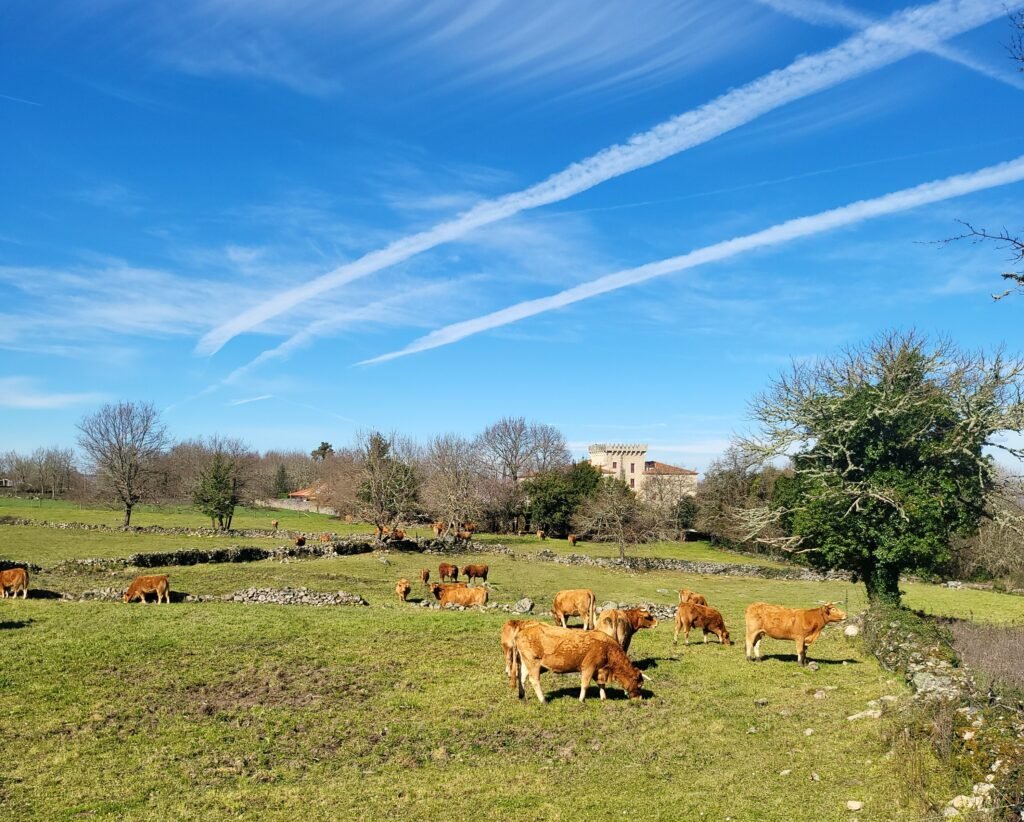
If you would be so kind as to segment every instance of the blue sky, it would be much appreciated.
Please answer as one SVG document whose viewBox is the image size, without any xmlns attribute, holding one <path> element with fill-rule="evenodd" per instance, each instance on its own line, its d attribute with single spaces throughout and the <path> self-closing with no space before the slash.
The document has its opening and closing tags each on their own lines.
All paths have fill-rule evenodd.
<svg viewBox="0 0 1024 822">
<path fill-rule="evenodd" d="M 106 400 L 150 400 L 163 410 L 175 437 L 230 433 L 263 450 L 345 442 L 359 428 L 395 429 L 420 438 L 450 430 L 472 434 L 502 415 L 521 415 L 560 426 L 579 455 L 594 441 L 647 441 L 658 459 L 702 470 L 746 424 L 746 403 L 792 360 L 830 353 L 892 327 L 949 335 L 963 346 L 1024 348 L 1020 299 L 993 302 L 1006 255 L 989 246 L 932 242 L 959 232 L 958 218 L 991 228 L 1024 226 L 1021 109 L 1024 81 L 1004 49 L 1010 35 L 1004 0 L 945 0 L 895 10 L 891 3 L 784 0 L 705 2 L 380 2 L 369 4 L 293 0 L 39 3 L 15 0 L 4 7 L 0 80 L 0 450 L 74 443 L 76 421 Z"/>
</svg>

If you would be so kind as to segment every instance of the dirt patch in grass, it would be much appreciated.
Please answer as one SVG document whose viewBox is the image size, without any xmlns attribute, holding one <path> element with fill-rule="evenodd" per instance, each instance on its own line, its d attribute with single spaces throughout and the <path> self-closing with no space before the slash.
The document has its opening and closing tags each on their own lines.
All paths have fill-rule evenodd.
<svg viewBox="0 0 1024 822">
<path fill-rule="evenodd" d="M 308 665 L 296 665 L 285 667 L 254 667 L 240 670 L 228 678 L 214 682 L 190 685 L 182 689 L 176 689 L 168 704 L 181 713 L 194 716 L 210 716 L 219 713 L 245 711 L 255 708 L 278 708 L 297 709 L 314 707 L 326 700 L 362 701 L 370 697 L 368 690 L 354 681 L 352 676 Z"/>
</svg>

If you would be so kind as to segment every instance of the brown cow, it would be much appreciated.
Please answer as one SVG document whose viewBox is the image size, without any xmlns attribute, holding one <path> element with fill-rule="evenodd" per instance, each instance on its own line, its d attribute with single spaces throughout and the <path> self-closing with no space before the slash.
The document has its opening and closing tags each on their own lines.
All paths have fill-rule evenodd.
<svg viewBox="0 0 1024 822">
<path fill-rule="evenodd" d="M 279 525 L 279 521 L 275 519 L 271 523 L 271 527 L 274 531 L 278 530 Z"/>
<path fill-rule="evenodd" d="M 597 619 L 596 630 L 600 631 L 615 639 L 627 653 L 633 636 L 637 630 L 656 627 L 659 621 L 646 609 L 640 608 L 632 609 L 609 609 L 602 612 Z"/>
<path fill-rule="evenodd" d="M 404 540 L 406 536 L 404 530 L 398 528 L 394 528 L 390 534 L 390 538 L 397 541 Z"/>
<path fill-rule="evenodd" d="M 465 607 L 478 606 L 482 607 L 488 600 L 488 589 L 483 587 L 471 588 L 460 586 L 452 586 L 443 589 L 440 593 L 440 604 L 442 608 L 449 605 L 457 605 Z"/>
<path fill-rule="evenodd" d="M 546 539 L 546 533 L 543 529 L 538 529 L 536 533 L 537 537 L 542 540 Z"/>
<path fill-rule="evenodd" d="M 505 660 L 505 672 L 509 679 L 509 687 L 516 688 L 516 681 L 514 675 L 514 660 L 515 648 L 514 644 L 515 636 L 521 628 L 528 625 L 541 624 L 536 620 L 527 620 L 513 619 L 506 622 L 502 628 L 501 643 Z"/>
<path fill-rule="evenodd" d="M 27 598 L 28 582 L 28 571 L 23 568 L 17 567 L 0 571 L 0 598 L 8 598 L 7 588 L 13 588 L 11 596 L 16 598 L 19 591 L 21 591 L 23 599 Z"/>
<path fill-rule="evenodd" d="M 567 616 L 581 616 L 584 630 L 591 630 L 595 627 L 596 617 L 596 600 L 593 591 L 586 589 L 571 589 L 558 592 L 555 597 L 551 615 L 561 623 L 562 628 L 567 628 Z"/>
<path fill-rule="evenodd" d="M 123 596 L 123 602 L 128 603 L 138 598 L 144 603 L 148 602 L 145 595 L 156 592 L 158 604 L 163 600 L 169 605 L 170 599 L 169 577 L 165 575 L 146 575 L 136 577 L 132 582 Z"/>
<path fill-rule="evenodd" d="M 303 535 L 299 535 L 301 536 L 296 537 L 293 544 L 297 547 L 301 547 L 305 545 L 306 541 L 306 537 Z"/>
<path fill-rule="evenodd" d="M 319 541 L 324 544 L 325 544 L 331 541 L 331 534 L 327 533 L 322 533 L 319 537 Z"/>
<path fill-rule="evenodd" d="M 795 641 L 799 665 L 807 665 L 806 647 L 816 640 L 827 624 L 844 620 L 847 615 L 830 603 L 812 609 L 795 609 L 764 603 L 753 603 L 746 609 L 746 656 L 748 660 L 761 660 L 760 643 L 764 636 L 776 639 L 791 639 Z"/>
<path fill-rule="evenodd" d="M 411 586 L 408 580 L 402 577 L 395 586 L 395 593 L 400 601 L 405 602 L 409 593 L 411 592 Z"/>
<path fill-rule="evenodd" d="M 467 584 L 464 582 L 459 582 L 457 583 L 444 583 L 446 584 L 435 583 L 429 587 L 429 589 L 436 599 L 440 600 L 444 591 L 453 588 L 468 588 Z"/>
<path fill-rule="evenodd" d="M 708 633 L 714 633 L 723 645 L 728 645 L 732 644 L 721 613 L 717 610 L 709 606 L 695 604 L 691 601 L 677 605 L 675 621 L 674 643 L 678 641 L 678 636 L 681 630 L 684 632 L 684 640 L 687 645 L 689 634 L 693 627 L 701 628 L 704 636 L 704 644 L 708 643 Z"/>
<path fill-rule="evenodd" d="M 578 540 L 577 534 L 568 534 L 567 540 L 572 547 L 576 547 L 575 546 Z"/>
<path fill-rule="evenodd" d="M 702 595 L 684 588 L 683 588 L 678 591 L 679 597 L 679 603 L 687 603 L 698 605 L 708 605 L 706 598 Z"/>
<path fill-rule="evenodd" d="M 471 583 L 476 578 L 482 579 L 486 583 L 489 570 L 489 566 L 485 564 L 472 564 L 468 565 L 463 565 L 462 572 L 466 579 L 467 583 Z"/>
<path fill-rule="evenodd" d="M 437 537 L 440 537 L 444 531 L 446 527 L 444 523 L 440 521 L 436 521 L 431 526 L 436 538 Z"/>
<path fill-rule="evenodd" d="M 518 697 L 524 698 L 526 678 L 530 679 L 540 703 L 546 702 L 540 683 L 540 672 L 545 669 L 557 673 L 580 672 L 581 678 L 580 701 L 584 702 L 590 682 L 596 675 L 601 699 L 606 699 L 605 686 L 612 679 L 618 681 L 630 698 L 640 698 L 642 681 L 646 677 L 633 665 L 617 642 L 600 631 L 573 631 L 540 623 L 520 625 L 513 635 L 514 648 L 513 673 L 518 682 Z"/>
<path fill-rule="evenodd" d="M 458 566 L 446 563 L 442 563 L 438 565 L 439 576 L 442 582 L 448 581 L 449 579 L 453 582 L 457 582 L 458 578 L 459 570 Z"/>
<path fill-rule="evenodd" d="M 420 572 L 420 577 L 422 585 L 428 585 L 429 581 L 430 572 L 428 568 L 423 568 Z"/>
</svg>

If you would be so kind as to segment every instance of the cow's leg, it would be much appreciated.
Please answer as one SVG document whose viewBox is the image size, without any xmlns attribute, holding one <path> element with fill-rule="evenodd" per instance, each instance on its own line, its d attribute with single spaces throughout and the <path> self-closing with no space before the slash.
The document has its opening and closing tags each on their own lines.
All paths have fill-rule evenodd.
<svg viewBox="0 0 1024 822">
<path fill-rule="evenodd" d="M 709 632 L 707 628 L 703 628 L 703 640 L 704 644 L 708 644 L 708 636 Z"/>
<path fill-rule="evenodd" d="M 525 683 L 528 672 L 519 652 L 514 650 L 514 655 L 513 666 L 514 664 L 513 676 L 516 680 L 517 694 L 519 699 L 525 698 Z"/>
<path fill-rule="evenodd" d="M 586 691 L 594 675 L 595 671 L 592 666 L 583 666 L 581 670 L 581 687 L 579 700 L 582 704 L 585 701 Z M 601 690 L 603 694 L 603 688 Z"/>
<path fill-rule="evenodd" d="M 543 704 L 547 703 L 543 693 L 540 682 L 540 665 L 538 661 L 534 670 L 529 671 L 531 681 L 538 699 Z"/>
<path fill-rule="evenodd" d="M 797 660 L 800 665 L 807 665 L 806 654 L 806 649 L 805 642 L 803 638 L 796 639 Z"/>
<path fill-rule="evenodd" d="M 558 613 L 558 617 L 561 623 L 561 627 L 567 628 L 567 619 L 565 613 Z"/>
<path fill-rule="evenodd" d="M 675 624 L 673 643 L 677 644 L 679 635 L 681 628 L 681 623 L 677 620 Z"/>
<path fill-rule="evenodd" d="M 22 590 L 22 597 L 23 599 L 27 599 L 27 584 Z"/>
</svg>

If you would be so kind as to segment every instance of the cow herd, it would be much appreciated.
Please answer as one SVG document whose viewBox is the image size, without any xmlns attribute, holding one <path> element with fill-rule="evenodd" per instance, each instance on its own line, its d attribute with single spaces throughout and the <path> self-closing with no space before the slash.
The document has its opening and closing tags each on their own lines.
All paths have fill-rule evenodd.
<svg viewBox="0 0 1024 822">
<path fill-rule="evenodd" d="M 605 686 L 615 680 L 631 698 L 641 697 L 641 682 L 647 678 L 627 656 L 633 635 L 639 630 L 655 628 L 659 621 L 645 608 L 608 608 L 597 614 L 595 593 L 589 589 L 566 589 L 555 594 L 551 610 L 556 626 L 536 620 L 512 619 L 503 624 L 500 640 L 510 687 L 516 687 L 522 699 L 528 679 L 541 703 L 546 702 L 540 681 L 540 672 L 581 673 L 580 702 L 584 701 L 589 684 L 596 678 L 601 699 L 606 699 Z M 746 610 L 746 658 L 752 662 L 761 660 L 760 645 L 764 636 L 795 641 L 799 665 L 807 665 L 806 649 L 820 634 L 827 624 L 843 620 L 847 615 L 830 603 L 811 609 L 796 609 L 764 603 L 752 603 Z M 470 587 L 475 578 L 487 583 L 488 565 L 467 565 L 460 569 L 466 581 L 458 582 L 460 568 L 445 562 L 437 567 L 441 583 L 430 584 L 430 569 L 420 569 L 420 580 L 443 606 L 484 606 L 489 592 L 485 586 Z M 705 644 L 713 633 L 724 647 L 732 644 L 723 616 L 702 594 L 683 588 L 678 592 L 673 643 L 677 643 L 681 631 L 687 645 L 692 628 L 700 628 Z M 398 600 L 405 602 L 413 586 L 403 577 L 394 587 Z M 576 616 L 582 621 L 582 630 L 569 628 L 568 619 Z"/>
</svg>

